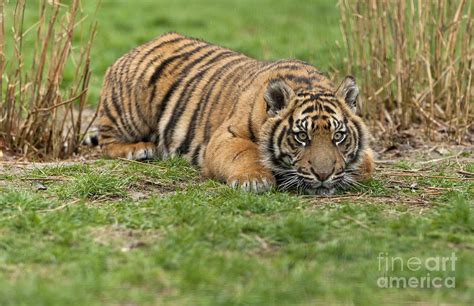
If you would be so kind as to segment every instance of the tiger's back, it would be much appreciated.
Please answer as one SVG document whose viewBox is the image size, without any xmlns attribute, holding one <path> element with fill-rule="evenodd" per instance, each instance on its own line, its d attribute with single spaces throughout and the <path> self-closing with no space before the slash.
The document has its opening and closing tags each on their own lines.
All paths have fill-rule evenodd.
<svg viewBox="0 0 474 306">
<path fill-rule="evenodd" d="M 243 78 L 244 73 L 261 65 L 260 63 L 236 52 L 173 33 L 169 33 L 131 51 L 116 61 L 107 71 L 101 96 L 100 143 L 104 145 L 117 142 L 130 143 L 144 142 L 154 143 L 159 154 L 165 156 L 178 153 L 197 163 L 200 156 L 213 131 L 222 122 L 233 103 L 217 103 L 221 101 L 231 101 L 232 87 Z M 128 157 L 119 149 L 112 148 L 106 153 L 110 155 Z M 211 116 L 217 109 L 222 116 Z"/>
<path fill-rule="evenodd" d="M 132 159 L 146 159 L 155 156 L 165 157 L 179 154 L 194 164 L 201 166 L 205 175 L 243 186 L 242 182 L 250 184 L 270 186 L 275 181 L 272 170 L 263 165 L 263 160 L 269 158 L 261 155 L 262 138 L 273 128 L 266 123 L 289 104 L 289 100 L 308 93 L 334 96 L 334 89 L 331 82 L 310 65 L 296 60 L 285 60 L 273 62 L 258 61 L 234 51 L 174 33 L 168 33 L 134 49 L 117 60 L 107 71 L 101 93 L 99 131 L 99 142 L 106 154 L 112 157 L 122 157 Z M 347 116 L 351 116 L 344 105 L 340 105 L 341 111 Z M 276 80 L 284 80 L 282 86 L 273 86 Z M 361 120 L 353 115 L 355 120 Z"/>
<path fill-rule="evenodd" d="M 236 52 L 195 39 L 185 37 L 175 33 L 168 33 L 127 53 L 115 62 L 107 71 L 101 96 L 100 143 L 104 145 L 119 142 L 127 143 L 148 142 L 156 144 L 156 153 L 162 156 L 177 154 L 184 156 L 195 164 L 199 164 L 206 145 L 215 129 L 227 118 L 232 107 L 237 103 L 242 92 L 259 76 L 263 76 L 278 68 L 281 75 L 286 68 L 296 78 L 294 69 L 308 68 L 306 64 L 297 61 L 263 62 L 254 60 Z M 128 153 L 113 147 L 106 153 L 113 156 L 130 157 Z"/>
</svg>

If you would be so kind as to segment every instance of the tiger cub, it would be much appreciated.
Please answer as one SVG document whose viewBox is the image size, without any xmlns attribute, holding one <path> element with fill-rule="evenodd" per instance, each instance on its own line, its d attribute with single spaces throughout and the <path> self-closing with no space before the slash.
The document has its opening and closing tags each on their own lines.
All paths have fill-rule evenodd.
<svg viewBox="0 0 474 306">
<path fill-rule="evenodd" d="M 365 124 L 356 114 L 356 101 L 359 90 L 353 78 L 348 76 L 336 90 L 329 80 L 309 64 L 295 60 L 283 60 L 272 62 L 258 61 L 234 51 L 174 33 L 168 33 L 130 51 L 120 58 L 107 70 L 100 98 L 99 143 L 107 156 L 138 160 L 179 155 L 201 168 L 203 175 L 223 181 L 233 187 L 247 191 L 262 192 L 276 185 L 284 190 L 293 189 L 312 194 L 329 194 L 339 187 L 345 187 L 371 176 L 374 168 L 372 152 L 368 145 L 368 133 Z"/>
</svg>

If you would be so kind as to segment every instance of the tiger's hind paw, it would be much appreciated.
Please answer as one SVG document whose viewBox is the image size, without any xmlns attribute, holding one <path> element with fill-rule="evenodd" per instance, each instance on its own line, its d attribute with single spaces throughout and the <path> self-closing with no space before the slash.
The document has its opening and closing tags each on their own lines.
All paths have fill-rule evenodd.
<svg viewBox="0 0 474 306">
<path fill-rule="evenodd" d="M 153 158 L 154 154 L 154 149 L 152 148 L 140 148 L 142 149 L 138 149 L 133 152 L 129 152 L 127 155 L 127 159 L 132 160 L 145 160 Z"/>
<path fill-rule="evenodd" d="M 153 158 L 156 154 L 156 145 L 151 142 L 140 142 L 136 143 L 128 144 L 114 143 L 104 146 L 104 150 L 106 154 L 110 157 L 115 158 L 125 158 L 131 160 L 144 160 Z"/>
<path fill-rule="evenodd" d="M 271 173 L 255 171 L 251 173 L 244 173 L 240 175 L 235 175 L 230 177 L 227 181 L 229 186 L 234 189 L 238 189 L 247 192 L 252 192 L 259 193 L 269 191 L 275 184 L 275 179 Z"/>
</svg>

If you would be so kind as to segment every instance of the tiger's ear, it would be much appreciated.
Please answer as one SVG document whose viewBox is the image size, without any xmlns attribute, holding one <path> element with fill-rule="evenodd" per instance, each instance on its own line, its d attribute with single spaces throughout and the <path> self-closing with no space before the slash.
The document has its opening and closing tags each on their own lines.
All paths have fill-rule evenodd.
<svg viewBox="0 0 474 306">
<path fill-rule="evenodd" d="M 351 110 L 355 112 L 357 108 L 357 98 L 359 94 L 359 89 L 355 81 L 354 77 L 350 76 L 346 76 L 344 80 L 341 83 L 336 91 L 336 95 L 337 95 L 343 98 Z"/>
<path fill-rule="evenodd" d="M 267 86 L 266 90 L 264 94 L 264 99 L 266 103 L 267 107 L 267 113 L 271 116 L 275 115 L 288 104 L 291 99 L 295 94 L 293 90 L 282 80 L 278 79 L 279 80 L 270 80 Z"/>
</svg>

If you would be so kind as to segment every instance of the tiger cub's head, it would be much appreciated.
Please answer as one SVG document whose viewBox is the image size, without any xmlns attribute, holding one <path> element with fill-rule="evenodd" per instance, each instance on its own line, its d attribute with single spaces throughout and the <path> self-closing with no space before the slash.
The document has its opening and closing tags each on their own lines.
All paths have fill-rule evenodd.
<svg viewBox="0 0 474 306">
<path fill-rule="evenodd" d="M 311 194 L 332 194 L 336 188 L 343 188 L 356 183 L 357 167 L 365 150 L 368 150 L 367 143 L 368 134 L 367 129 L 361 118 L 356 115 L 356 102 L 359 91 L 354 78 L 347 76 L 336 91 L 323 91 L 319 89 L 292 89 L 283 79 L 276 79 L 270 80 L 264 93 L 264 98 L 269 118 L 262 127 L 260 149 L 264 158 L 264 162 L 274 173 L 280 189 L 294 189 Z"/>
</svg>

